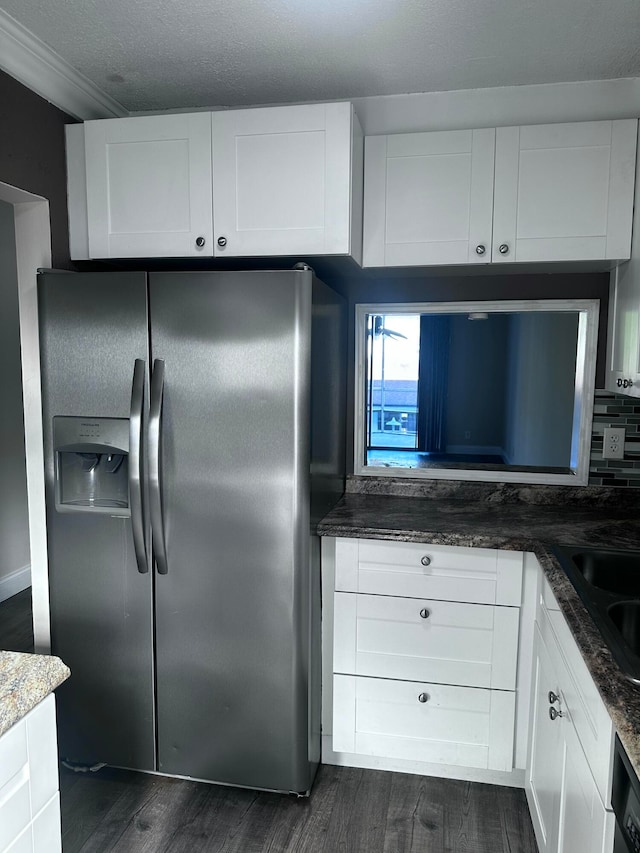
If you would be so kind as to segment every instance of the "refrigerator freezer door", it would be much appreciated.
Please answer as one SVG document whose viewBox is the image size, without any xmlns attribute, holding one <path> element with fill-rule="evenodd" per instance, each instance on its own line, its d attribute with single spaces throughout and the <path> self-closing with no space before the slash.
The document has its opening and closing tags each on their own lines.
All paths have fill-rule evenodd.
<svg viewBox="0 0 640 853">
<path fill-rule="evenodd" d="M 310 612 L 309 459 L 309 376 L 312 273 L 307 272 L 151 273 L 149 276 L 152 357 L 166 363 L 162 420 L 161 480 L 168 574 L 156 576 L 156 626 L 159 771 L 255 788 L 291 791 L 308 791 L 314 768 L 309 759 L 309 676 Z"/>
<path fill-rule="evenodd" d="M 71 667 L 72 677 L 57 691 L 60 755 L 81 763 L 103 762 L 138 769 L 154 770 L 153 664 L 152 659 L 152 574 L 138 571 L 129 512 L 115 516 L 88 508 L 59 513 L 55 507 L 55 464 L 52 429 L 55 416 L 87 419 L 80 433 L 87 440 L 97 440 L 101 418 L 130 419 L 135 359 L 148 360 L 146 276 L 141 273 L 69 274 L 42 274 L 38 280 L 45 447 L 49 575 L 53 651 Z M 90 478 L 96 471 L 87 463 L 84 474 Z M 122 469 L 114 464 L 113 476 Z"/>
</svg>

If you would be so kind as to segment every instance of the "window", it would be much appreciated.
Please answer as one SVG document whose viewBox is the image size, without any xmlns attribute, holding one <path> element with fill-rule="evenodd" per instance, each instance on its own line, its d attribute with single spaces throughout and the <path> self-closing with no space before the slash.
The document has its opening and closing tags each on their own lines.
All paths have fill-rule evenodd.
<svg viewBox="0 0 640 853">
<path fill-rule="evenodd" d="M 582 484 L 587 483 L 599 303 L 594 300 L 544 300 L 527 302 L 514 300 L 494 303 L 444 303 L 412 305 L 356 305 L 357 337 L 355 444 L 355 472 L 360 474 Z"/>
</svg>

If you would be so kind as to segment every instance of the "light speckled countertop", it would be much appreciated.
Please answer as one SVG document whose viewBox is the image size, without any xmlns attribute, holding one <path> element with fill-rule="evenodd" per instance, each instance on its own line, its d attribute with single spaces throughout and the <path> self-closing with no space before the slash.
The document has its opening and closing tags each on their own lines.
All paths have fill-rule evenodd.
<svg viewBox="0 0 640 853">
<path fill-rule="evenodd" d="M 448 481 L 414 483 L 383 478 L 353 478 L 347 485 L 347 493 L 335 508 L 318 525 L 318 534 L 326 536 L 368 538 L 526 551 L 536 554 L 634 768 L 640 777 L 640 688 L 627 680 L 613 659 L 601 635 L 551 550 L 552 545 L 581 545 L 640 550 L 640 495 L 619 489 L 597 488 L 517 487 L 500 485 L 455 483 Z"/>
<path fill-rule="evenodd" d="M 58 657 L 52 656 L 5 651 L 0 651 L 0 736 L 21 719 L 51 692 L 69 677 L 71 671 Z"/>
</svg>

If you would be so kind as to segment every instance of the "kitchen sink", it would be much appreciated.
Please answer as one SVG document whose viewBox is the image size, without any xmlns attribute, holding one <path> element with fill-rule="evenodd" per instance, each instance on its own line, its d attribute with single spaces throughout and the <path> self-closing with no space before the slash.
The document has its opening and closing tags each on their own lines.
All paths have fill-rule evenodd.
<svg viewBox="0 0 640 853">
<path fill-rule="evenodd" d="M 612 551 L 608 551 L 580 551 L 572 555 L 572 559 L 578 570 L 589 584 L 607 592 L 640 598 L 640 554 Z"/>
<path fill-rule="evenodd" d="M 555 547 L 554 552 L 564 570 L 593 619 L 614 658 L 628 679 L 640 686 L 640 552 L 601 548 Z"/>
</svg>

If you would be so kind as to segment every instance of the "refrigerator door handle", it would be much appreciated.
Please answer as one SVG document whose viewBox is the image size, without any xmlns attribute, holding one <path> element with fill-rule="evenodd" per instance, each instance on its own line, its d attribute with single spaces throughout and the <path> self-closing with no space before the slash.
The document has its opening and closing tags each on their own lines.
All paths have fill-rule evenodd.
<svg viewBox="0 0 640 853">
<path fill-rule="evenodd" d="M 162 499 L 160 479 L 160 439 L 165 363 L 160 359 L 155 359 L 151 381 L 148 438 L 149 505 L 154 556 L 159 574 L 168 574 L 168 568 L 164 530 L 164 522 L 162 508 Z"/>
<path fill-rule="evenodd" d="M 142 359 L 136 359 L 134 365 L 129 425 L 129 485 L 130 507 L 135 556 L 139 573 L 147 573 L 149 569 L 145 539 L 142 488 L 142 426 L 144 399 L 145 373 L 146 364 Z"/>
</svg>

